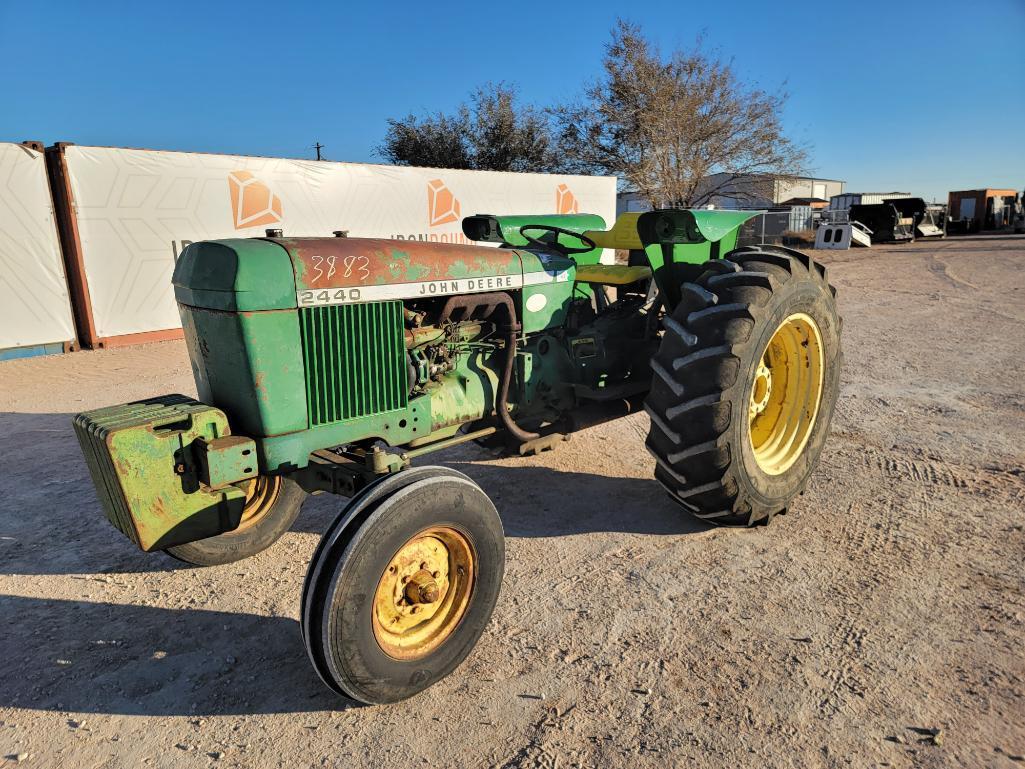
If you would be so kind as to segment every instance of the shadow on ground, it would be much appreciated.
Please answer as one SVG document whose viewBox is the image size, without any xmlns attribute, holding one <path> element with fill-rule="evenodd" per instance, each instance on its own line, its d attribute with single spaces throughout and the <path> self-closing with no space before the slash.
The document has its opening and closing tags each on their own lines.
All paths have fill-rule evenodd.
<svg viewBox="0 0 1025 769">
<path fill-rule="evenodd" d="M 587 473 L 567 472 L 540 466 L 509 466 L 476 464 L 470 461 L 450 461 L 445 464 L 464 473 L 478 483 L 493 500 L 501 515 L 507 536 L 520 537 L 566 536 L 594 532 L 610 532 L 667 535 L 683 535 L 709 530 L 710 526 L 689 515 L 671 500 L 656 480 L 605 476 Z"/>
<path fill-rule="evenodd" d="M 306 656 L 297 623 L 294 619 L 200 610 L 180 610 L 116 604 L 0 596 L 0 613 L 8 618 L 0 648 L 0 707 L 137 715 L 192 715 L 282 713 L 344 709 L 350 705 L 322 685 Z"/>
<path fill-rule="evenodd" d="M 295 619 L 193 609 L 175 609 L 113 603 L 7 596 L 0 596 L 0 616 L 7 618 L 0 643 L 0 707 L 120 714 L 177 715 L 243 714 L 335 710 L 348 705 L 320 683 L 306 657 Z M 0 414 L 0 574 L 13 575 L 144 573 L 191 568 L 162 555 L 139 552 L 104 520 L 67 414 Z M 533 465 L 515 466 L 480 461 L 495 458 L 490 451 L 472 445 L 440 454 L 438 460 L 470 476 L 491 496 L 502 515 L 508 537 L 552 537 L 604 531 L 674 536 L 706 529 L 678 508 L 653 480 L 598 476 Z M 298 531 L 320 534 L 340 511 L 345 501 L 325 495 L 309 499 L 297 524 Z"/>
</svg>

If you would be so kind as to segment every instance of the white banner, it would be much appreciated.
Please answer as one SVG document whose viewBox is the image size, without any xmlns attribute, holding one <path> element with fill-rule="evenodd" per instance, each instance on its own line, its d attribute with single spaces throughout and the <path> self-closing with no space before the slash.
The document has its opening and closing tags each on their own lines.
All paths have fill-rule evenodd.
<svg viewBox="0 0 1025 769">
<path fill-rule="evenodd" d="M 281 228 L 286 236 L 330 236 L 335 230 L 347 230 L 351 237 L 408 238 L 441 242 L 467 243 L 461 231 L 461 217 L 477 213 L 510 214 L 593 213 L 602 216 L 610 227 L 615 218 L 616 178 L 451 170 L 111 148 L 68 146 L 66 153 L 94 318 L 100 338 L 181 327 L 170 282 L 175 258 L 187 243 L 208 239 L 262 236 L 267 228 Z"/>
<path fill-rule="evenodd" d="M 60 343 L 73 340 L 75 335 L 67 285 L 53 213 L 43 154 L 19 144 L 0 143 L 0 350 Z"/>
</svg>

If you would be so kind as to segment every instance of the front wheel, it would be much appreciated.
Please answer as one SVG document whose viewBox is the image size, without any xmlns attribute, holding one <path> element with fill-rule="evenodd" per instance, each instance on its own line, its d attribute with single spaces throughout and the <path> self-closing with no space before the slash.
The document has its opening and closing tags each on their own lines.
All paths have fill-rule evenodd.
<svg viewBox="0 0 1025 769">
<path fill-rule="evenodd" d="M 307 494 L 294 480 L 283 476 L 268 476 L 262 475 L 245 482 L 246 500 L 239 526 L 234 530 L 193 542 L 168 548 L 164 551 L 178 560 L 197 566 L 210 566 L 231 563 L 254 555 L 271 546 L 291 527 L 299 513 Z"/>
<path fill-rule="evenodd" d="M 384 704 L 408 698 L 446 677 L 468 656 L 486 627 L 498 598 L 504 571 L 504 536 L 497 510 L 483 491 L 463 475 L 440 468 L 418 468 L 385 480 L 351 502 L 327 534 L 310 567 L 301 610 L 302 631 L 310 658 L 323 680 L 334 690 L 361 703 Z"/>
<path fill-rule="evenodd" d="M 825 268 L 798 251 L 774 246 L 739 248 L 722 259 L 706 263 L 704 272 L 692 283 L 683 284 L 681 302 L 665 320 L 665 331 L 658 354 L 653 358 L 654 381 L 645 405 L 652 422 L 646 445 L 657 461 L 655 476 L 675 500 L 698 517 L 718 525 L 748 526 L 765 521 L 785 509 L 806 484 L 817 463 L 827 436 L 839 389 L 841 323 Z"/>
</svg>

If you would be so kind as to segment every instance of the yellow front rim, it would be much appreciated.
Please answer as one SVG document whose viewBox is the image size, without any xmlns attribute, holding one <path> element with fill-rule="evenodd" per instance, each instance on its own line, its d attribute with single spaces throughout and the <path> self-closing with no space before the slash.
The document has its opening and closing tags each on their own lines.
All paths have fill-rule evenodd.
<svg viewBox="0 0 1025 769">
<path fill-rule="evenodd" d="M 796 313 L 786 318 L 777 328 L 761 356 L 752 381 L 749 405 L 749 435 L 755 459 L 760 469 L 768 475 L 779 475 L 791 467 L 801 455 L 809 439 L 818 414 L 823 386 L 824 361 L 821 334 L 815 321 L 808 314 Z"/>
<path fill-rule="evenodd" d="M 245 504 L 239 526 L 233 532 L 241 531 L 255 524 L 270 512 L 280 493 L 282 479 L 281 476 L 266 476 L 260 475 L 245 482 L 245 489 L 246 495 Z"/>
<path fill-rule="evenodd" d="M 395 659 L 415 659 L 426 655 L 445 641 L 458 625 L 469 605 L 475 582 L 475 560 L 472 546 L 464 535 L 450 527 L 432 527 L 419 533 L 406 542 L 389 561 L 378 583 L 373 608 L 373 630 L 375 638 L 383 651 Z"/>
</svg>

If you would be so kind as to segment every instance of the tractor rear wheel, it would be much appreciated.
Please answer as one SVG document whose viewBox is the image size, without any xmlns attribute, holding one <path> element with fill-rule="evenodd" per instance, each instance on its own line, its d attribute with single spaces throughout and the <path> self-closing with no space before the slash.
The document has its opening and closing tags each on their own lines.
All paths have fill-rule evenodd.
<svg viewBox="0 0 1025 769">
<path fill-rule="evenodd" d="M 700 519 L 723 526 L 749 526 L 770 520 L 802 492 L 819 459 L 828 431 L 839 389 L 841 322 L 825 267 L 798 251 L 772 246 L 738 248 L 723 259 L 707 262 L 696 281 L 683 284 L 681 303 L 664 319 L 665 333 L 653 362 L 654 378 L 645 406 L 652 422 L 646 445 L 657 461 L 655 476 L 677 502 Z"/>
<path fill-rule="evenodd" d="M 210 566 L 231 563 L 254 555 L 273 545 L 291 527 L 299 513 L 307 494 L 293 479 L 277 475 L 271 476 L 261 475 L 245 483 L 246 500 L 239 526 L 234 530 L 201 540 L 168 548 L 164 551 L 178 560 L 197 566 Z"/>
</svg>

